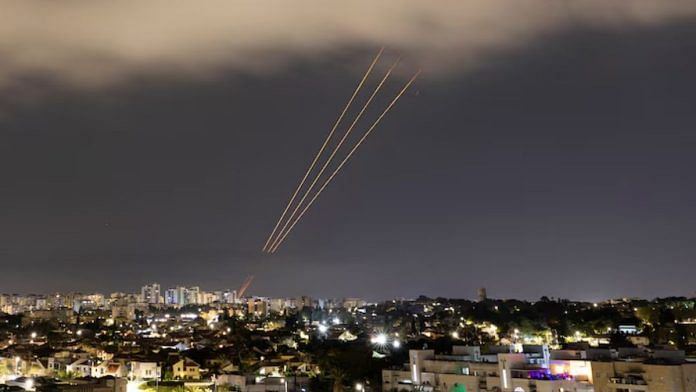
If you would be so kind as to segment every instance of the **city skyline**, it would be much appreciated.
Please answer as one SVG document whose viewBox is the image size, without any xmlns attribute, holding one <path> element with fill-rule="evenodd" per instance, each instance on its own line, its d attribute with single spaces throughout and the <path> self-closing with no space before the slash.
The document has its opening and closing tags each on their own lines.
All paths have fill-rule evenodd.
<svg viewBox="0 0 696 392">
<path fill-rule="evenodd" d="M 602 304 L 628 300 L 649 301 L 673 298 L 696 298 L 696 294 L 650 297 L 629 296 L 588 299 L 567 297 L 556 297 L 544 294 L 537 298 L 503 297 L 488 294 L 488 289 L 482 286 L 460 296 L 451 297 L 433 296 L 422 294 L 410 297 L 402 296 L 394 297 L 372 298 L 357 295 L 333 296 L 311 295 L 307 293 L 278 294 L 274 295 L 262 292 L 254 292 L 246 280 L 240 286 L 218 287 L 207 287 L 196 284 L 186 284 L 176 283 L 164 285 L 157 282 L 144 282 L 134 289 L 119 289 L 111 291 L 101 291 L 97 290 L 89 291 L 69 290 L 46 292 L 39 291 L 21 292 L 0 292 L 0 296 L 23 298 L 39 298 L 48 299 L 54 297 L 74 296 L 79 297 L 102 296 L 106 298 L 119 298 L 123 296 L 136 298 L 141 302 L 147 304 L 182 305 L 181 298 L 191 295 L 197 300 L 189 300 L 187 304 L 210 305 L 216 303 L 233 303 L 256 299 L 283 299 L 287 300 L 301 298 L 306 298 L 313 301 L 328 301 L 359 300 L 369 304 L 374 304 L 392 301 L 414 301 L 422 298 L 471 301 L 478 302 L 487 300 L 498 301 L 523 301 L 531 303 L 542 301 L 567 301 L 590 304 Z M 199 298 L 208 298 L 205 301 Z"/>
<path fill-rule="evenodd" d="M 191 299 L 161 301 L 161 285 L 152 282 L 142 287 L 140 294 L 69 294 L 44 297 L 0 294 L 0 389 L 22 392 L 126 391 L 235 390 L 263 392 L 360 392 L 367 391 L 400 392 L 434 387 L 434 391 L 521 392 L 570 390 L 588 392 L 624 389 L 692 391 L 696 385 L 696 364 L 693 359 L 696 342 L 696 298 L 622 299 L 592 303 L 544 298 L 534 302 L 488 298 L 485 288 L 479 289 L 477 301 L 425 297 L 369 303 L 361 299 L 323 300 L 306 297 L 288 298 L 237 297 L 215 292 L 216 299 L 196 287 L 175 289 Z"/>
<path fill-rule="evenodd" d="M 0 292 L 131 291 L 150 281 L 209 287 L 238 287 L 247 276 L 255 276 L 251 294 L 365 298 L 474 297 L 478 287 L 487 287 L 492 297 L 535 299 L 544 296 L 592 301 L 608 298 L 690 296 L 696 291 L 692 281 L 696 256 L 696 160 L 693 104 L 696 100 L 696 5 L 678 0 L 624 4 L 591 1 L 576 6 L 550 7 L 542 0 L 511 6 L 504 2 L 449 2 L 440 7 L 415 2 L 327 7 L 303 0 L 303 6 L 265 11 L 246 2 L 235 9 L 220 3 L 200 13 L 184 5 L 163 9 L 134 2 L 118 11 L 107 5 L 38 5 L 33 2 L 12 2 L 0 27 L 0 230 Z M 376 75 L 381 75 L 399 55 L 404 68 L 384 90 L 392 97 L 417 68 L 424 70 L 418 80 L 294 230 L 280 252 L 270 255 L 259 252 L 301 175 L 360 77 L 382 45 L 386 56 Z"/>
</svg>

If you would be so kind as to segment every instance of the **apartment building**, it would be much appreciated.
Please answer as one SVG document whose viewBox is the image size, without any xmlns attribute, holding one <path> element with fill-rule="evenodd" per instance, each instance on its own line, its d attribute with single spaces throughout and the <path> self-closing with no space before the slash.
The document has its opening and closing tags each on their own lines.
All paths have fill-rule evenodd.
<svg viewBox="0 0 696 392">
<path fill-rule="evenodd" d="M 556 350 L 550 351 L 544 346 L 505 346 L 488 348 L 486 353 L 482 353 L 480 347 L 454 346 L 452 355 L 436 355 L 434 350 L 410 350 L 409 363 L 400 369 L 387 369 L 382 372 L 384 391 L 475 392 L 696 392 L 696 363 L 688 362 L 681 351 L 673 350 L 624 349 Z"/>
</svg>

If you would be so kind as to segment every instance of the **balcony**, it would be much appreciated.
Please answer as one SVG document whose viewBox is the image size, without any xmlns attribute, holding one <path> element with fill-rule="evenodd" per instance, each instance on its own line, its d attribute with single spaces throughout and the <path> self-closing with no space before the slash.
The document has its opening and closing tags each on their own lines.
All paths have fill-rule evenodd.
<svg viewBox="0 0 696 392">
<path fill-rule="evenodd" d="M 649 391 L 647 383 L 644 379 L 640 378 L 632 377 L 615 377 L 610 379 L 609 388 L 619 390 L 627 390 L 632 392 L 645 391 Z"/>
</svg>

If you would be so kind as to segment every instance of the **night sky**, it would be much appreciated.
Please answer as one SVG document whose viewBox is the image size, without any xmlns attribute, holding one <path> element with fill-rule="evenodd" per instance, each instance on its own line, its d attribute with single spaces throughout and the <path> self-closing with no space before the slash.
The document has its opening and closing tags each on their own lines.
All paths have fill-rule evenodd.
<svg viewBox="0 0 696 392">
<path fill-rule="evenodd" d="M 120 10 L 53 5 L 38 19 L 28 20 L 38 2 L 9 2 L 0 26 L 0 105 L 0 292 L 132 291 L 146 283 L 199 285 L 204 289 L 237 288 L 247 275 L 256 275 L 251 295 L 386 298 L 424 295 L 474 298 L 478 287 L 487 287 L 490 297 L 538 298 L 542 295 L 591 300 L 623 296 L 694 295 L 696 264 L 696 10 L 694 2 L 666 1 L 663 9 L 648 2 L 615 2 L 610 11 L 591 1 L 586 9 L 543 9 L 544 1 L 527 1 L 524 13 L 514 7 L 445 3 L 430 13 L 411 2 L 381 22 L 389 7 L 359 11 L 345 5 L 311 14 L 312 2 L 301 1 L 299 15 L 271 12 L 273 24 L 237 22 L 260 11 L 245 1 L 239 15 L 213 18 L 219 9 L 190 14 L 173 5 L 160 19 L 126 1 Z M 392 96 L 413 70 L 423 67 L 423 74 L 273 256 L 259 251 L 302 174 L 367 65 L 383 43 L 388 54 L 377 70 L 380 75 L 396 55 L 405 56 L 398 75 L 385 90 Z M 146 34 L 159 23 L 168 26 L 158 40 Z M 231 37 L 218 26 L 236 26 L 237 38 Z M 246 27 L 260 39 L 241 38 Z M 178 26 L 187 40 L 168 34 Z M 200 22 L 183 25 L 187 16 Z"/>
</svg>

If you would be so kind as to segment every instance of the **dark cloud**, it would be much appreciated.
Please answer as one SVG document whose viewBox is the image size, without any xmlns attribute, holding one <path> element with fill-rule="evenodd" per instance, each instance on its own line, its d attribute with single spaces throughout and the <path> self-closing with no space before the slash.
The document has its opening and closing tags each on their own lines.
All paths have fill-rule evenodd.
<svg viewBox="0 0 696 392">
<path fill-rule="evenodd" d="M 160 0 L 147 2 L 128 0 L 117 3 L 80 1 L 48 3 L 41 1 L 12 0 L 4 3 L 0 23 L 0 90 L 11 91 L 15 99 L 42 93 L 26 88 L 26 80 L 38 79 L 66 87 L 99 88 L 110 86 L 142 76 L 171 76 L 203 79 L 220 76 L 231 68 L 252 73 L 279 71 L 297 58 L 316 58 L 354 46 L 387 46 L 418 62 L 431 72 L 456 71 L 478 64 L 495 51 L 529 45 L 546 35 L 579 25 L 590 25 L 619 30 L 669 23 L 677 18 L 693 16 L 696 12 L 696 6 L 692 0 L 643 0 L 621 1 L 592 0 L 579 2 L 532 0 L 439 1 L 437 5 L 417 0 L 397 0 L 336 2 L 328 3 L 316 0 L 270 1 L 261 6 L 255 1 L 209 1 L 205 5 L 182 1 Z"/>
</svg>

